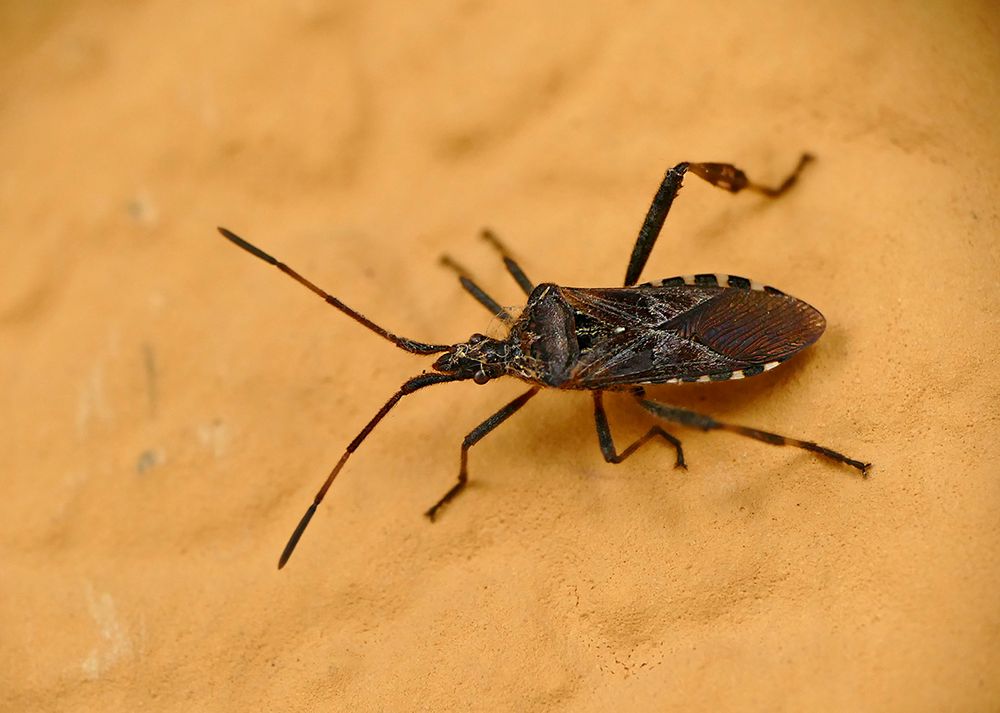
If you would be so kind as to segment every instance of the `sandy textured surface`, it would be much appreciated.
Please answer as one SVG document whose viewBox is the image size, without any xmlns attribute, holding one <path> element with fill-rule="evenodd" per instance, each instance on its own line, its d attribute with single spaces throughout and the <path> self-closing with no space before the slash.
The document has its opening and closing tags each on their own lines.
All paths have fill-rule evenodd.
<svg viewBox="0 0 1000 713">
<path fill-rule="evenodd" d="M 0 6 L 0 391 L 2 395 L 0 533 L 0 709 L 7 711 L 497 710 L 986 711 L 1000 708 L 1000 456 L 998 412 L 1000 14 L 995 3 L 769 3 L 735 14 L 722 2 L 536 7 L 535 3 L 112 2 L 40 3 L 13 0 Z M 652 446 L 619 467 L 601 460 L 586 395 L 546 392 L 471 452 L 472 488 L 430 526 L 420 515 L 454 480 L 462 435 L 524 388 L 516 382 L 444 385 L 406 398 L 348 464 L 287 569 L 274 569 L 279 550 L 326 472 L 355 433 L 402 381 L 430 365 L 383 342 L 213 232 L 218 223 L 242 232 L 387 327 L 418 339 L 455 341 L 490 326 L 490 318 L 435 261 L 448 250 L 505 304 L 522 298 L 476 231 L 485 224 L 501 232 L 533 278 L 574 285 L 619 285 L 635 234 L 664 168 L 682 160 L 733 161 L 764 182 L 779 179 L 804 149 L 820 157 L 786 199 L 731 196 L 690 178 L 644 275 L 648 278 L 707 271 L 749 275 L 809 300 L 828 316 L 827 335 L 797 361 L 748 382 L 656 389 L 655 396 L 735 421 L 819 441 L 876 464 L 871 479 L 799 451 L 681 429 L 691 470 L 672 471 L 670 449 Z M 644 432 L 649 420 L 622 399 L 609 399 L 618 443 Z"/>
</svg>

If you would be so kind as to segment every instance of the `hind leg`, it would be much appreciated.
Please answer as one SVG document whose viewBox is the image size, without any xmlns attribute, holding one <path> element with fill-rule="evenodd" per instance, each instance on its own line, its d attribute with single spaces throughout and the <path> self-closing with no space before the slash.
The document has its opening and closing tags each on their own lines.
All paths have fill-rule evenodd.
<svg viewBox="0 0 1000 713">
<path fill-rule="evenodd" d="M 802 170 L 814 157 L 804 152 L 794 170 L 776 189 L 752 182 L 741 169 L 727 163 L 696 163 L 682 162 L 667 171 L 654 197 L 641 228 L 630 258 L 624 283 L 626 287 L 636 284 L 660 233 L 673 201 L 681 187 L 685 173 L 689 172 L 716 186 L 733 193 L 748 189 L 770 197 L 778 197 L 793 186 Z"/>
</svg>

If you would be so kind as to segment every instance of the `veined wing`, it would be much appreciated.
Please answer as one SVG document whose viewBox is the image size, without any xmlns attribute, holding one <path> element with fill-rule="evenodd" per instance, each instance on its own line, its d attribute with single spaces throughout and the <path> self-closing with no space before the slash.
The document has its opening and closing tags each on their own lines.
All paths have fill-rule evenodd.
<svg viewBox="0 0 1000 713">
<path fill-rule="evenodd" d="M 632 384 L 719 380 L 752 376 L 776 365 L 816 341 L 825 329 L 825 318 L 807 303 L 745 279 L 711 275 L 671 279 L 630 288 L 591 289 L 581 288 L 560 288 L 565 300 L 574 310 L 580 354 L 569 381 L 579 388 L 596 389 Z M 723 288 L 719 283 L 737 285 Z"/>
</svg>

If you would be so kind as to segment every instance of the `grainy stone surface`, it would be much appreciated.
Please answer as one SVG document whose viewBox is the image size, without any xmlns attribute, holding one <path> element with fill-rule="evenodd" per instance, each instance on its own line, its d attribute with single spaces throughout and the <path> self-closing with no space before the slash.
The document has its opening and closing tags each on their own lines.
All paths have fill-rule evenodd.
<svg viewBox="0 0 1000 713">
<path fill-rule="evenodd" d="M 0 394 L 0 666 L 2 710 L 984 711 L 1000 707 L 1000 456 L 998 387 L 1000 20 L 995 3 L 771 3 L 731 10 L 728 3 L 563 4 L 454 2 L 14 2 L 0 8 Z M 471 453 L 472 487 L 431 526 L 419 516 L 454 480 L 462 435 L 521 389 L 516 383 L 442 385 L 405 399 L 348 464 L 286 570 L 275 571 L 277 555 L 313 492 L 352 436 L 399 384 L 431 363 L 399 352 L 217 236 L 217 223 L 239 231 L 387 327 L 418 339 L 452 341 L 496 325 L 435 262 L 447 250 L 504 304 L 522 299 L 476 231 L 488 224 L 504 236 L 532 278 L 574 285 L 618 285 L 638 226 L 665 167 L 682 160 L 732 161 L 763 182 L 779 179 L 804 149 L 819 156 L 793 192 L 778 202 L 722 193 L 690 177 L 643 277 L 724 271 L 773 284 L 818 306 L 830 322 L 824 339 L 792 363 L 745 382 L 658 388 L 653 395 L 730 420 L 818 441 L 876 464 L 870 481 L 815 457 L 726 435 L 681 431 L 691 470 L 672 472 L 670 449 L 651 448 L 617 467 L 601 460 L 586 396 L 544 393 Z M 619 444 L 645 431 L 647 417 L 612 397 L 610 414 Z"/>
</svg>

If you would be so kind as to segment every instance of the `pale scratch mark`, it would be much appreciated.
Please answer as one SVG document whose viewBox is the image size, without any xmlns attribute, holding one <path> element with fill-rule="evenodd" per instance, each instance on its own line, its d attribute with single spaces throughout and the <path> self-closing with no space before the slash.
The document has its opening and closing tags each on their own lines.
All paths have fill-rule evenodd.
<svg viewBox="0 0 1000 713">
<path fill-rule="evenodd" d="M 50 503 L 54 522 L 61 523 L 67 515 L 81 491 L 90 478 L 88 471 L 84 470 L 73 470 L 64 475 L 59 486 L 55 490 Z"/>
<path fill-rule="evenodd" d="M 197 431 L 198 438 L 202 445 L 210 451 L 214 457 L 219 458 L 225 454 L 228 445 L 229 437 L 228 430 L 221 420 L 217 418 L 210 423 L 198 426 Z"/>
<path fill-rule="evenodd" d="M 157 410 L 158 401 L 157 380 L 157 369 L 154 352 L 152 346 L 147 342 L 143 342 L 142 347 L 145 370 L 147 391 L 147 400 L 150 418 L 155 418 Z"/>
<path fill-rule="evenodd" d="M 147 305 L 150 311 L 155 315 L 159 315 L 163 310 L 167 302 L 166 296 L 161 291 L 154 291 L 149 294 L 147 300 Z"/>
<path fill-rule="evenodd" d="M 100 643 L 92 649 L 82 663 L 83 674 L 93 681 L 124 658 L 132 654 L 132 643 L 117 613 L 114 601 L 109 593 L 96 594 L 92 585 L 88 580 L 85 587 L 85 594 L 89 612 L 97 626 Z"/>
<path fill-rule="evenodd" d="M 89 424 L 93 420 L 109 421 L 112 416 L 106 395 L 103 363 L 97 362 L 93 367 L 81 387 L 77 405 L 77 415 L 76 422 L 78 434 L 81 438 L 86 436 Z"/>
<path fill-rule="evenodd" d="M 108 357 L 116 361 L 121 355 L 121 335 L 120 330 L 116 327 L 111 327 L 108 332 L 107 353 Z"/>
</svg>

